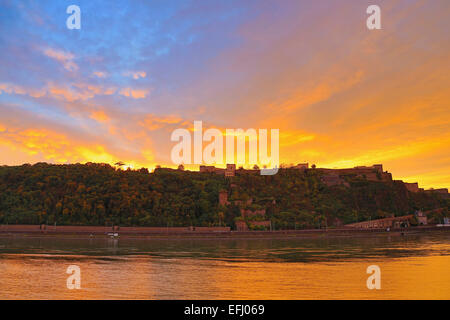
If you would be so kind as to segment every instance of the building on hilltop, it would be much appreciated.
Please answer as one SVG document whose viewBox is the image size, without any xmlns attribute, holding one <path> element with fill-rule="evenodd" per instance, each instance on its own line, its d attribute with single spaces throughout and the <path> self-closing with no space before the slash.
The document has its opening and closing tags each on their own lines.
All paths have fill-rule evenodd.
<svg viewBox="0 0 450 320">
<path fill-rule="evenodd" d="M 381 164 L 375 164 L 371 167 L 377 170 L 378 172 L 383 173 L 383 165 Z"/>
<path fill-rule="evenodd" d="M 420 192 L 418 191 L 420 190 L 417 182 L 413 183 L 410 183 L 404 182 L 404 184 L 407 190 L 414 193 Z"/>
<path fill-rule="evenodd" d="M 437 189 L 429 188 L 431 189 L 425 190 L 425 193 L 430 193 L 430 194 L 434 193 L 448 195 L 449 193 L 448 194 L 448 189 L 444 188 Z"/>
<path fill-rule="evenodd" d="M 215 171 L 215 167 L 213 166 L 208 166 L 202 165 L 199 167 L 199 171 L 203 173 L 207 172 L 210 173 L 214 173 Z"/>
<path fill-rule="evenodd" d="M 298 165 L 291 167 L 294 169 L 302 170 L 306 170 L 309 169 L 309 163 L 301 163 L 297 164 Z"/>
<path fill-rule="evenodd" d="M 202 165 L 199 167 L 199 171 L 202 173 L 214 173 L 219 175 L 230 176 L 234 176 L 235 174 L 236 169 L 234 168 L 237 167 L 233 164 L 227 164 L 227 168 L 226 169 L 222 168 L 217 168 L 214 166 L 208 166 Z"/>
<path fill-rule="evenodd" d="M 364 166 L 359 166 L 352 168 L 335 169 L 321 168 L 315 169 L 320 172 L 324 175 L 331 176 L 336 175 L 340 177 L 345 175 L 350 176 L 354 176 L 366 179 L 370 181 L 392 181 L 392 175 L 388 171 L 384 172 L 382 164 L 376 164 L 370 167 Z M 337 179 L 329 177 L 331 183 L 336 183 Z"/>
<path fill-rule="evenodd" d="M 236 169 L 236 165 L 234 164 L 227 164 L 226 167 L 225 172 L 225 176 L 235 176 Z"/>
<path fill-rule="evenodd" d="M 309 169 L 309 163 L 300 163 L 287 169 L 293 169 L 306 171 L 311 170 L 315 170 L 322 174 L 322 180 L 327 186 L 340 185 L 348 185 L 341 176 L 356 176 L 371 181 L 381 181 L 385 182 L 392 181 L 392 174 L 386 171 L 383 171 L 383 164 L 375 164 L 371 166 L 359 166 L 352 168 L 335 169 L 325 168 L 316 168 L 314 165 Z M 214 166 L 201 165 L 199 168 L 201 173 L 214 173 L 228 177 L 232 177 L 237 175 L 254 174 L 260 174 L 260 169 L 245 169 L 241 167 L 237 170 L 235 164 L 227 164 L 225 168 L 217 168 Z M 416 190 L 416 186 L 412 184 L 409 186 L 407 185 L 408 190 Z M 443 192 L 439 188 L 437 192 L 441 193 Z"/>
<path fill-rule="evenodd" d="M 156 167 L 153 172 L 155 173 L 160 172 L 176 172 L 180 170 L 178 169 L 168 168 L 160 167 Z"/>
<path fill-rule="evenodd" d="M 337 174 L 330 174 L 326 175 L 322 175 L 320 178 L 323 183 L 329 187 L 331 186 L 340 185 L 344 185 L 348 187 L 349 187 L 349 184 Z"/>
<path fill-rule="evenodd" d="M 240 168 L 236 170 L 236 174 L 240 175 L 249 174 L 255 174 L 259 175 L 260 173 L 260 169 L 245 169 L 241 167 Z"/>
<path fill-rule="evenodd" d="M 245 169 L 241 167 L 238 169 L 236 169 L 236 164 L 228 164 L 227 163 L 226 168 L 217 168 L 214 166 L 208 166 L 202 165 L 199 167 L 199 171 L 203 173 L 214 173 L 219 175 L 223 175 L 227 177 L 233 177 L 237 174 L 259 174 L 261 170 L 257 169 Z"/>
</svg>

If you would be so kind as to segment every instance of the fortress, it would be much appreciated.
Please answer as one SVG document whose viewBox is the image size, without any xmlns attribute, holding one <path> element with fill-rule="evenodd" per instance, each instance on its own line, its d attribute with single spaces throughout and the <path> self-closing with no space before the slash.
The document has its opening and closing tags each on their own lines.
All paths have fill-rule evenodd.
<svg viewBox="0 0 450 320">
<path fill-rule="evenodd" d="M 207 166 L 201 165 L 199 169 L 199 171 L 205 173 L 205 172 L 214 173 L 226 176 L 235 176 L 236 170 L 236 165 L 234 164 L 227 164 L 225 169 L 220 168 L 216 168 L 213 166 Z"/>
<path fill-rule="evenodd" d="M 323 174 L 322 178 L 324 183 L 331 185 L 341 184 L 344 182 L 340 177 L 344 175 L 351 175 L 364 178 L 371 181 L 392 181 L 392 177 L 391 173 L 383 172 L 383 168 L 382 164 L 376 164 L 370 167 L 362 166 L 351 168 L 338 169 L 318 168 L 314 165 L 310 168 L 308 163 L 299 163 L 299 164 L 284 168 L 287 169 L 291 169 L 304 171 L 315 170 Z M 237 169 L 235 164 L 227 164 L 225 168 L 217 168 L 213 166 L 208 166 L 200 165 L 199 171 L 203 173 L 213 173 L 226 176 L 235 176 L 236 174 L 251 173 L 259 173 L 260 169 L 245 169 L 241 168 Z"/>
<path fill-rule="evenodd" d="M 312 171 L 318 172 L 321 181 L 327 186 L 343 186 L 350 187 L 351 180 L 347 178 L 355 178 L 369 181 L 391 183 L 395 181 L 392 178 L 392 174 L 383 170 L 383 164 L 375 164 L 371 166 L 357 166 L 353 168 L 334 169 L 324 168 L 316 168 L 315 164 L 310 167 L 308 163 L 301 163 L 287 167 L 283 166 L 280 169 L 291 170 L 299 170 L 305 173 Z M 266 214 L 267 205 L 255 206 L 252 198 L 246 200 L 238 199 L 231 200 L 229 197 L 230 193 L 227 189 L 219 191 L 219 205 L 226 207 L 230 205 L 238 206 L 242 217 L 235 222 L 237 231 L 260 230 L 272 230 L 272 225 Z M 358 229 L 389 228 L 395 228 L 408 227 L 415 216 L 418 225 L 428 225 L 427 215 L 437 210 L 431 210 L 423 212 L 419 210 L 414 213 L 398 217 L 393 216 L 380 219 L 359 222 L 345 225 L 345 227 Z M 248 170 L 241 168 L 237 170 L 235 165 L 228 164 L 226 169 L 220 169 L 213 166 L 200 166 L 200 172 L 213 173 L 231 177 L 245 173 L 252 173 L 259 174 L 259 170 Z M 425 190 L 419 187 L 418 182 L 409 183 L 398 180 L 394 182 L 403 184 L 407 192 L 416 193 L 438 194 L 440 196 L 450 196 L 447 189 L 433 189 Z"/>
<path fill-rule="evenodd" d="M 339 185 L 349 185 L 343 178 L 343 176 L 351 176 L 360 178 L 365 179 L 369 181 L 383 181 L 385 182 L 392 181 L 392 174 L 386 171 L 383 171 L 383 164 L 375 164 L 369 167 L 367 166 L 359 166 L 352 168 L 335 169 L 319 168 L 315 170 L 322 172 L 321 181 L 328 186 Z"/>
<path fill-rule="evenodd" d="M 351 168 L 344 168 L 340 169 L 332 168 L 317 168 L 313 164 L 310 168 L 309 163 L 300 163 L 288 167 L 282 166 L 281 169 L 298 170 L 305 172 L 314 170 L 315 171 L 321 173 L 320 178 L 323 183 L 328 186 L 342 185 L 348 187 L 349 185 L 345 178 L 346 177 L 351 177 L 360 178 L 368 181 L 383 182 L 393 182 L 392 174 L 387 171 L 383 171 L 383 164 L 375 164 L 371 166 L 358 166 Z M 248 174 L 260 174 L 260 169 L 246 169 L 242 168 L 236 169 L 236 164 L 227 164 L 225 168 L 217 168 L 213 166 L 207 166 L 201 165 L 199 169 L 200 173 L 213 173 L 229 177 L 233 177 L 237 175 Z M 398 180 L 403 183 L 408 191 L 416 193 L 421 192 L 432 194 L 437 194 L 450 196 L 447 189 L 443 188 L 439 189 L 433 189 L 425 190 L 419 187 L 418 182 L 409 183 Z"/>
<path fill-rule="evenodd" d="M 419 186 L 417 182 L 411 183 L 404 182 L 402 181 L 407 189 L 409 191 L 415 193 L 423 192 L 429 194 L 437 194 L 446 196 L 450 196 L 450 195 L 447 188 L 441 188 L 437 189 L 431 188 L 427 190 L 424 190 L 424 188 L 419 188 Z"/>
</svg>

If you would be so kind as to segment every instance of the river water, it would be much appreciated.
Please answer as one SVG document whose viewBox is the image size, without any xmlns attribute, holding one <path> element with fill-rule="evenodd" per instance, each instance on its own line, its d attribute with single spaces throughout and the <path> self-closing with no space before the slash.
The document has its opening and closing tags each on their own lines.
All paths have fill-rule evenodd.
<svg viewBox="0 0 450 320">
<path fill-rule="evenodd" d="M 59 237 L 0 237 L 0 299 L 450 299 L 450 232 L 400 236 L 379 236 L 363 238 L 353 238 L 226 240 L 194 240 L 94 239 L 72 239 Z M 369 276 L 366 272 L 369 265 L 379 265 L 381 289 L 368 290 L 366 282 Z M 81 289 L 67 289 L 67 268 L 72 265 L 79 266 Z"/>
</svg>

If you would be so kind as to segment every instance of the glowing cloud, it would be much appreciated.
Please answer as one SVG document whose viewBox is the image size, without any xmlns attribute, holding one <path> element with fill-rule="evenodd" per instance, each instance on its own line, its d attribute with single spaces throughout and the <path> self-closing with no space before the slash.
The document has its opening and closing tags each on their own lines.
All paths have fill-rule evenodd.
<svg viewBox="0 0 450 320">
<path fill-rule="evenodd" d="M 126 97 L 130 97 L 136 99 L 141 99 L 146 98 L 150 91 L 146 89 L 136 89 L 128 88 L 124 88 L 120 90 L 119 93 L 120 94 Z"/>
<path fill-rule="evenodd" d="M 147 74 L 146 73 L 145 71 L 127 71 L 122 74 L 127 77 L 132 77 L 134 79 L 145 78 Z"/>
<path fill-rule="evenodd" d="M 76 71 L 80 68 L 78 66 L 73 60 L 75 56 L 71 53 L 60 50 L 56 50 L 51 48 L 48 48 L 43 51 L 45 55 L 59 62 L 63 65 L 66 70 L 71 71 Z"/>
<path fill-rule="evenodd" d="M 106 72 L 94 71 L 96 72 L 91 73 L 95 76 L 99 78 L 106 78 L 108 74 Z"/>
</svg>

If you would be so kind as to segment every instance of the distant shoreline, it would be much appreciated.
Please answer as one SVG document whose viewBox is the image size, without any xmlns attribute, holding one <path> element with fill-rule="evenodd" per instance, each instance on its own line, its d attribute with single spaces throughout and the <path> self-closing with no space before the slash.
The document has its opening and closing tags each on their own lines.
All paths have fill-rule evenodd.
<svg viewBox="0 0 450 320">
<path fill-rule="evenodd" d="M 212 240 L 237 239 L 291 239 L 314 238 L 337 238 L 356 237 L 379 236 L 393 236 L 412 235 L 433 232 L 450 232 L 450 226 L 423 226 L 400 229 L 392 229 L 388 231 L 385 229 L 362 229 L 346 228 L 324 229 L 287 230 L 265 231 L 214 231 L 211 227 L 209 231 L 188 230 L 190 228 L 155 228 L 152 233 L 152 228 L 138 227 L 134 227 L 129 230 L 125 228 L 114 231 L 111 228 L 101 227 L 65 226 L 55 227 L 47 226 L 47 229 L 40 229 L 38 225 L 34 226 L 6 225 L 0 226 L 0 238 L 21 237 L 32 238 L 36 237 L 90 239 L 103 239 L 112 238 L 154 240 L 179 240 L 208 239 Z"/>
</svg>

